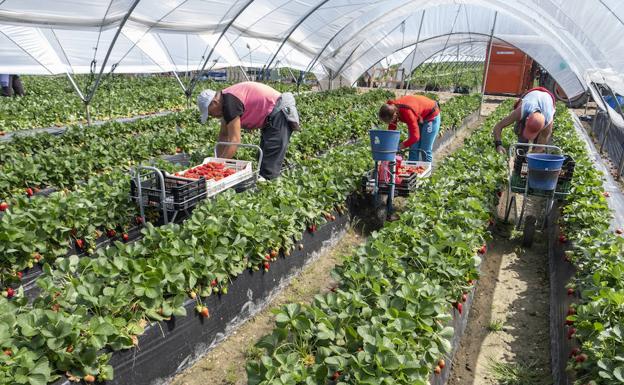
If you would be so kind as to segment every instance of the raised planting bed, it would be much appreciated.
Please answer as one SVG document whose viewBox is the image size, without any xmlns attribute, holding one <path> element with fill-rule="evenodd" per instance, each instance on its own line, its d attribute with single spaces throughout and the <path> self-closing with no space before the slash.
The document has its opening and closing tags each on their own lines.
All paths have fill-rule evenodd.
<svg viewBox="0 0 624 385">
<path fill-rule="evenodd" d="M 335 214 L 337 220 L 321 225 L 314 234 L 307 231 L 302 234 L 300 242 L 303 248 L 295 247 L 288 258 L 281 254 L 270 266 L 268 271 L 252 271 L 248 270 L 233 278 L 226 295 L 212 295 L 197 301 L 190 299 L 183 304 L 188 316 L 180 317 L 173 316 L 170 321 L 157 322 L 146 327 L 144 334 L 138 337 L 138 347 L 113 354 L 110 362 L 115 372 L 115 379 L 105 383 L 119 385 L 150 385 L 156 383 L 162 383 L 192 364 L 232 332 L 237 326 L 251 317 L 264 308 L 279 291 L 307 264 L 312 262 L 322 253 L 329 248 L 343 235 L 348 223 L 348 215 Z M 200 303 L 207 307 L 210 314 L 206 319 L 194 309 Z M 73 383 L 65 378 L 54 385 L 69 385 Z"/>
</svg>

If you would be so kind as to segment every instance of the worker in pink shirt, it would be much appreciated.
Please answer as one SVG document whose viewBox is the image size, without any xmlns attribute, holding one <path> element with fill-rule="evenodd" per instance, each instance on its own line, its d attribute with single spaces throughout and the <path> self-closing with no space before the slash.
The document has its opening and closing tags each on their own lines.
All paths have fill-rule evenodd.
<svg viewBox="0 0 624 385">
<path fill-rule="evenodd" d="M 260 175 L 268 180 L 279 176 L 292 132 L 299 129 L 299 119 L 294 96 L 290 93 L 280 93 L 267 85 L 255 82 L 242 82 L 226 88 L 220 91 L 203 90 L 198 97 L 197 104 L 200 111 L 202 124 L 206 122 L 209 117 L 221 118 L 221 129 L 217 140 L 224 142 L 241 143 L 241 128 L 248 130 L 261 129 L 261 137 L 260 146 L 263 152 L 263 159 L 260 169 Z M 218 157 L 232 158 L 237 150 L 236 146 L 219 146 Z"/>
</svg>

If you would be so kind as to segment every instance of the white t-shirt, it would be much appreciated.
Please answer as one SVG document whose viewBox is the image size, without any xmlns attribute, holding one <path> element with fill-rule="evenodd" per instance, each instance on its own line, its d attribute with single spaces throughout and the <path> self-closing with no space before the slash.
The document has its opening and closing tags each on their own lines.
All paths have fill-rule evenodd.
<svg viewBox="0 0 624 385">
<path fill-rule="evenodd" d="M 4 87 L 8 87 L 9 85 L 9 74 L 0 74 L 0 86 Z"/>
<path fill-rule="evenodd" d="M 525 119 L 530 114 L 539 110 L 544 115 L 545 119 L 545 126 L 547 126 L 553 121 L 555 110 L 552 98 L 548 93 L 542 91 L 536 90 L 530 92 L 522 98 L 521 119 Z"/>
</svg>

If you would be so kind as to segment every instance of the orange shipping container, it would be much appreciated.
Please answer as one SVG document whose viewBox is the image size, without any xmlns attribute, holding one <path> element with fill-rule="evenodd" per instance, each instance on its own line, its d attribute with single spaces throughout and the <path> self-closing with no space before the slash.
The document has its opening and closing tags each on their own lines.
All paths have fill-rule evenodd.
<svg viewBox="0 0 624 385">
<path fill-rule="evenodd" d="M 520 50 L 514 47 L 504 44 L 497 43 L 492 45 L 492 53 L 490 57 L 490 63 L 487 76 L 485 94 L 502 94 L 519 96 L 525 91 L 531 88 L 533 79 L 532 72 L 533 61 L 530 57 Z M 486 59 L 488 56 L 488 52 L 486 52 Z"/>
</svg>

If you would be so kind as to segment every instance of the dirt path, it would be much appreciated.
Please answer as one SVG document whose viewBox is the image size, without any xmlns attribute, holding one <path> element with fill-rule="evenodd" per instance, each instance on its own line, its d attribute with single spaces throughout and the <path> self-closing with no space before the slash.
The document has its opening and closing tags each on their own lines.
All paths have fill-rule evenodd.
<svg viewBox="0 0 624 385">
<path fill-rule="evenodd" d="M 474 303 L 469 315 L 469 321 L 459 349 L 455 356 L 449 385 L 546 385 L 551 384 L 549 338 L 549 286 L 547 274 L 547 252 L 544 238 L 536 234 L 535 242 L 530 249 L 522 249 L 518 240 L 497 235 L 490 245 L 482 266 L 482 276 L 478 283 Z"/>
</svg>

